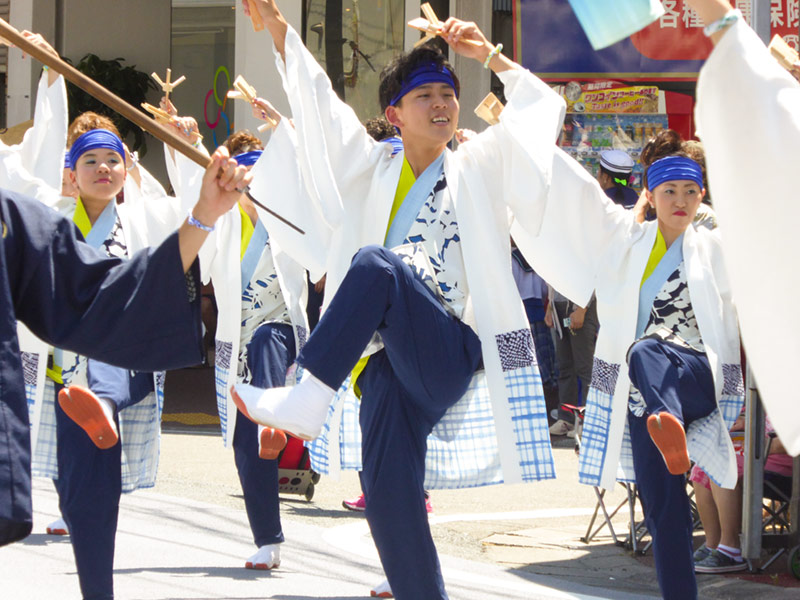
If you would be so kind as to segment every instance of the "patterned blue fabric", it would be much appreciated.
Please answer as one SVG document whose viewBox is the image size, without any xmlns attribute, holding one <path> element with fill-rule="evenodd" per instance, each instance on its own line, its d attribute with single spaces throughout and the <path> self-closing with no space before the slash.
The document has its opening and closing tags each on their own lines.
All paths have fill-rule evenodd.
<svg viewBox="0 0 800 600">
<path fill-rule="evenodd" d="M 689 455 L 717 484 L 721 483 L 730 463 L 729 430 L 740 413 L 744 398 L 741 366 L 737 364 L 723 364 L 722 368 L 725 381 L 717 409 L 707 416 L 691 423 L 686 432 Z M 611 408 L 613 389 L 620 366 L 610 364 L 595 358 L 592 385 L 589 392 L 581 442 L 581 454 L 579 462 L 579 482 L 591 485 L 600 485 L 602 468 L 608 448 L 607 438 L 611 417 Z M 632 448 L 626 420 L 617 478 L 622 481 L 634 481 Z M 720 423 L 720 413 L 725 424 Z"/>
<path fill-rule="evenodd" d="M 217 407 L 220 419 L 220 425 L 223 433 L 228 431 L 227 425 L 228 421 L 227 407 L 228 374 L 231 363 L 232 353 L 232 343 L 216 340 L 215 349 L 215 386 L 217 403 Z"/>
<path fill-rule="evenodd" d="M 155 483 L 159 453 L 160 427 L 164 396 L 164 376 L 163 371 L 156 376 L 156 392 L 152 392 L 140 402 L 121 411 L 119 416 L 122 447 L 121 474 L 122 492 L 127 493 L 137 489 L 153 487 Z M 33 453 L 32 469 L 33 475 L 54 479 L 58 479 L 58 466 L 56 458 L 56 446 L 55 387 L 52 379 L 46 378 L 37 443 Z"/>
<path fill-rule="evenodd" d="M 37 376 L 39 358 L 37 354 L 28 352 L 21 352 L 21 360 L 23 368 L 23 376 L 24 380 L 26 397 L 29 410 L 31 414 L 35 403 Z"/>
<path fill-rule="evenodd" d="M 592 385 L 588 393 L 582 434 L 579 467 L 579 482 L 591 485 L 599 485 L 603 466 L 607 451 L 607 437 L 611 420 L 611 411 L 613 395 L 601 391 Z M 599 360 L 595 358 L 595 364 Z"/>
<path fill-rule="evenodd" d="M 444 416 L 428 436 L 425 489 L 452 489 L 484 486 L 503 482 L 499 458 L 494 420 L 485 374 L 481 371 L 474 376 L 466 393 Z M 537 368 L 532 364 L 505 373 L 518 456 L 525 481 L 530 481 L 555 477 L 543 392 Z M 340 388 L 331 406 L 322 434 L 309 445 L 312 468 L 319 473 L 328 474 L 332 471 L 330 454 L 338 449 L 341 470 L 359 470 L 361 466 L 361 433 L 358 418 L 359 400 L 348 390 L 349 379 Z"/>
</svg>

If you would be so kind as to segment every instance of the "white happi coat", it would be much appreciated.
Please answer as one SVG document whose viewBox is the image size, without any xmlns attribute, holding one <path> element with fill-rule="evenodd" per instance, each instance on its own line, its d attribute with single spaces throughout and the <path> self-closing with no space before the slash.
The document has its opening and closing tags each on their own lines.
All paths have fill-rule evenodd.
<svg viewBox="0 0 800 600">
<path fill-rule="evenodd" d="M 11 146 L 0 142 L 0 187 L 31 196 L 50 206 L 55 206 L 60 199 L 61 178 L 67 133 L 68 110 L 64 78 L 59 76 L 52 85 L 48 85 L 48 74 L 43 72 L 38 86 L 34 114 L 33 126 L 26 132 L 20 144 Z M 24 358 L 28 357 L 28 361 L 23 360 L 25 383 L 29 406 L 33 407 L 42 399 L 46 360 L 38 360 L 39 353 L 46 358 L 46 345 L 37 338 L 22 324 L 18 323 L 17 327 L 20 346 Z"/>
<path fill-rule="evenodd" d="M 628 401 L 631 387 L 626 361 L 627 350 L 635 340 L 640 283 L 656 238 L 657 222 L 636 223 L 632 213 L 612 203 L 594 178 L 562 150 L 556 149 L 553 159 L 550 189 L 530 189 L 532 199 L 544 209 L 539 227 L 534 236 L 520 236 L 512 229 L 514 238 L 539 274 L 577 304 L 585 306 L 595 290 L 600 327 L 583 429 L 579 476 L 583 483 L 611 488 L 616 478 L 634 480 L 630 439 L 627 429 Z M 682 247 L 689 294 L 714 380 L 718 410 L 688 426 L 687 437 L 690 456 L 721 486 L 733 488 L 737 480 L 736 462 L 728 430 L 739 413 L 744 395 L 740 362 L 737 319 L 719 240 L 719 231 L 689 226 L 683 237 Z"/>
<path fill-rule="evenodd" d="M 122 492 L 129 492 L 139 488 L 151 487 L 155 484 L 160 448 L 160 425 L 163 406 L 164 371 L 153 374 L 155 390 L 138 403 L 125 409 L 119 414 L 120 436 L 122 447 Z M 26 386 L 32 429 L 32 470 L 34 475 L 57 479 L 55 400 L 54 384 L 45 374 L 48 346 L 27 332 L 21 340 L 23 364 L 26 375 Z M 147 247 L 158 245 L 173 232 L 184 217 L 178 200 L 160 195 L 145 197 L 143 190 L 157 191 L 159 186 L 149 183 L 156 180 L 140 166 L 143 182 L 141 190 L 129 176 L 125 184 L 125 203 L 116 206 L 128 257 Z M 76 202 L 70 199 L 61 199 L 58 204 L 63 214 L 69 218 L 74 214 Z M 85 368 L 80 368 L 70 383 L 87 385 Z M 65 361 L 75 354 L 64 352 Z M 58 160 L 63 162 L 63 151 Z"/>
<path fill-rule="evenodd" d="M 164 402 L 164 372 L 154 373 L 154 391 L 140 402 L 123 410 L 119 415 L 120 435 L 122 446 L 122 492 L 154 486 L 157 472 L 161 430 L 161 413 Z M 27 331 L 20 331 L 20 340 L 31 424 L 32 469 L 34 475 L 53 478 L 58 478 L 58 464 L 56 457 L 55 393 L 52 380 L 45 376 L 48 349 L 47 345 Z M 158 245 L 177 228 L 185 214 L 180 208 L 180 201 L 167 197 L 159 183 L 140 165 L 142 180 L 141 188 L 130 176 L 125 181 L 125 203 L 116 206 L 128 257 L 149 246 Z M 46 193 L 47 202 L 69 219 L 75 213 L 75 199 L 60 197 L 61 178 L 64 156 L 62 140 L 59 153 L 54 153 L 50 160 L 58 167 L 57 189 Z M 80 369 L 72 384 L 87 385 L 85 369 Z M 65 352 L 65 358 L 73 354 Z"/>
<path fill-rule="evenodd" d="M 723 232 L 722 242 L 740 317 L 741 333 L 748 360 L 767 411 L 778 435 L 790 454 L 800 454 L 800 413 L 797 409 L 795 371 L 800 361 L 800 328 L 794 315 L 775 323 L 770 305 L 791 304 L 800 292 L 796 251 L 791 245 L 800 222 L 800 172 L 797 162 L 800 139 L 800 84 L 773 59 L 764 45 L 746 23 L 741 20 L 725 32 L 702 69 L 698 80 L 696 115 L 699 136 L 705 146 L 709 180 L 714 194 L 714 204 Z"/>
<path fill-rule="evenodd" d="M 512 275 L 509 235 L 509 208 L 516 219 L 530 224 L 537 220 L 537 207 L 530 202 L 527 189 L 535 181 L 546 187 L 551 153 L 564 114 L 564 103 L 530 72 L 520 69 L 500 73 L 509 102 L 499 122 L 453 152 L 446 150 L 444 169 L 449 194 L 456 213 L 469 293 L 464 320 L 474 326 L 481 340 L 485 370 L 477 373 L 467 394 L 445 416 L 428 439 L 427 487 L 463 487 L 549 478 L 555 475 L 540 377 L 536 366 L 530 328 Z M 273 209 L 310 231 L 328 232 L 331 247 L 326 260 L 326 306 L 335 293 L 358 249 L 369 244 L 382 245 L 403 161 L 403 152 L 391 157 L 392 146 L 372 140 L 352 110 L 336 96 L 325 73 L 306 50 L 296 32 L 289 28 L 286 38 L 285 63 L 278 54 L 276 59 L 290 103 L 296 128 L 300 164 L 276 151 L 280 136 L 290 136 L 289 127 L 279 127 L 254 171 L 253 190 L 275 190 L 287 173 L 299 171 L 307 187 L 309 202 L 299 209 L 282 193 L 272 193 L 267 200 Z M 280 242 L 289 254 L 301 253 L 302 237 L 287 235 Z M 279 227 L 272 235 L 283 236 L 287 229 Z M 341 414 L 341 407 L 332 406 L 331 415 Z M 547 144 L 530 144 L 533 139 L 546 139 Z"/>
<path fill-rule="evenodd" d="M 199 254 L 201 273 L 204 283 L 213 280 L 218 309 L 218 319 L 215 344 L 215 388 L 223 440 L 226 447 L 232 446 L 237 410 L 230 393 L 230 386 L 237 382 L 238 361 L 242 322 L 241 227 L 241 213 L 237 204 L 217 221 L 214 231 L 205 242 Z M 271 236 L 268 243 L 283 299 L 286 305 L 294 332 L 297 352 L 301 349 L 308 335 L 308 327 L 305 309 L 307 301 L 307 283 L 305 269 L 282 250 L 275 238 Z M 175 190 L 180 196 L 197 198 L 204 170 L 181 154 L 173 155 L 165 148 L 169 176 Z M 263 211 L 259 210 L 259 218 L 267 222 Z M 272 228 L 271 223 L 267 228 L 269 233 Z"/>
</svg>

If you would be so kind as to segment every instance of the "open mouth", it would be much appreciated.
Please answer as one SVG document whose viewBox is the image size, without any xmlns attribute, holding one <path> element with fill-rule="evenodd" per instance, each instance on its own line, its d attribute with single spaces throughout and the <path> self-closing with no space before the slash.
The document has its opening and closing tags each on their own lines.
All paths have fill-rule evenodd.
<svg viewBox="0 0 800 600">
<path fill-rule="evenodd" d="M 437 116 L 439 117 L 434 117 L 431 121 L 432 123 L 437 124 L 448 124 L 450 121 L 450 119 L 446 117 L 442 116 Z"/>
</svg>

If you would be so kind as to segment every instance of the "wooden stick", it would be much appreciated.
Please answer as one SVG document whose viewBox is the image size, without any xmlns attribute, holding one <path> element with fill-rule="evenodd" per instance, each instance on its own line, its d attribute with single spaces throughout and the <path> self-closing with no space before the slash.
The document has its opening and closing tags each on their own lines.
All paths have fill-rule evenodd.
<svg viewBox="0 0 800 600">
<path fill-rule="evenodd" d="M 786 43 L 784 39 L 777 33 L 772 39 L 768 47 L 773 57 L 787 70 L 791 72 L 794 66 L 800 59 L 800 57 L 794 49 Z"/>
<path fill-rule="evenodd" d="M 184 76 L 179 77 L 176 81 L 172 82 L 171 79 L 171 69 L 167 67 L 165 81 L 161 80 L 155 71 L 151 75 L 160 86 L 165 94 L 165 98 L 169 101 L 169 94 L 187 78 Z"/>
<path fill-rule="evenodd" d="M 428 38 L 435 36 L 441 36 L 441 25 L 437 26 L 426 19 L 419 17 L 408 22 L 407 25 L 412 28 L 418 29 L 426 34 Z M 478 47 L 483 46 L 483 42 L 476 40 L 462 38 L 462 39 L 458 41 Z"/>
<path fill-rule="evenodd" d="M 429 2 L 424 2 L 420 7 L 421 11 L 425 17 L 431 24 L 436 26 L 440 28 L 443 24 L 438 18 Z"/>
<path fill-rule="evenodd" d="M 98 100 L 134 123 L 158 139 L 205 169 L 211 164 L 211 159 L 172 129 L 155 121 L 58 57 L 29 41 L 4 20 L 0 18 L 0 35 L 29 55 L 60 74 L 75 85 Z M 248 189 L 244 191 L 252 201 L 273 216 L 302 234 L 302 230 L 253 198 Z"/>
<path fill-rule="evenodd" d="M 499 116 L 502 111 L 504 106 L 496 96 L 494 93 L 490 92 L 475 109 L 475 114 L 490 125 L 494 125 L 499 123 Z"/>
<path fill-rule="evenodd" d="M 251 85 L 239 74 L 235 79 L 233 83 L 234 90 L 228 91 L 227 96 L 228 98 L 245 100 L 253 106 L 258 96 L 255 88 Z M 266 122 L 257 128 L 258 132 L 263 132 L 269 129 L 277 127 L 278 123 L 267 114 Z"/>
<path fill-rule="evenodd" d="M 247 83 L 243 76 L 239 75 L 234 79 L 233 87 L 242 94 L 247 101 L 252 104 L 257 97 L 257 93 L 254 87 Z"/>
<path fill-rule="evenodd" d="M 179 125 L 178 117 L 170 114 L 159 107 L 157 107 L 146 102 L 144 102 L 140 105 L 155 118 L 158 122 L 173 125 Z M 198 142 L 204 137 L 198 132 L 192 132 Z"/>
<path fill-rule="evenodd" d="M 444 24 L 439 20 L 430 4 L 426 2 L 421 5 L 420 9 L 425 16 L 416 18 L 407 23 L 408 26 L 422 31 L 427 35 L 415 44 L 416 47 L 437 35 L 441 36 L 441 29 Z M 459 41 L 478 47 L 483 46 L 482 42 L 476 40 L 466 39 L 462 39 Z"/>
<path fill-rule="evenodd" d="M 160 108 L 145 102 L 140 105 L 148 112 L 160 123 L 170 124 L 175 121 L 175 117 Z"/>
</svg>

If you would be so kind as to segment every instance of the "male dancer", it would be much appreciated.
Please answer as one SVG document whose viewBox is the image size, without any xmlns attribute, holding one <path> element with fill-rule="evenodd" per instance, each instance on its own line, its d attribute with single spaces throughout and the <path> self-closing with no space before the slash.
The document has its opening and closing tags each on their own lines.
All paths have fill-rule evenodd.
<svg viewBox="0 0 800 600">
<path fill-rule="evenodd" d="M 428 45 L 398 58 L 384 71 L 379 93 L 386 118 L 401 131 L 405 151 L 392 157 L 392 148 L 371 139 L 353 112 L 336 98 L 326 77 L 271 0 L 253 2 L 273 39 L 297 131 L 302 170 L 314 197 L 306 218 L 324 221 L 333 231 L 327 271 L 327 309 L 297 361 L 311 374 L 295 388 L 276 388 L 266 392 L 247 386 L 236 386 L 240 411 L 254 419 L 311 440 L 321 432 L 335 388 L 346 378 L 377 331 L 383 348 L 372 355 L 357 382 L 360 389 L 363 469 L 361 479 L 367 502 L 366 515 L 393 593 L 399 598 L 447 598 L 423 501 L 428 435 L 447 413 L 462 408 L 460 424 L 475 416 L 459 459 L 442 446 L 426 474 L 441 488 L 538 479 L 554 476 L 544 404 L 529 326 L 511 273 L 508 209 L 516 216 L 515 240 L 536 232 L 541 215 L 531 210 L 525 194 L 531 180 L 547 172 L 565 106 L 541 81 L 500 54 L 474 24 L 449 18 L 441 32 L 452 49 L 493 69 L 505 84 L 509 102 L 498 124 L 452 153 L 446 148 L 457 127 L 459 82 L 442 54 Z M 270 185 L 269 169 L 289 169 L 273 154 L 254 166 L 255 185 Z M 438 438 L 456 439 L 464 430 L 456 422 Z M 279 207 L 282 194 L 272 193 L 270 202 Z M 457 402 L 469 390 L 470 407 Z M 281 244 L 291 255 L 291 240 Z"/>
</svg>

